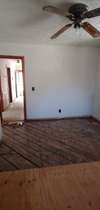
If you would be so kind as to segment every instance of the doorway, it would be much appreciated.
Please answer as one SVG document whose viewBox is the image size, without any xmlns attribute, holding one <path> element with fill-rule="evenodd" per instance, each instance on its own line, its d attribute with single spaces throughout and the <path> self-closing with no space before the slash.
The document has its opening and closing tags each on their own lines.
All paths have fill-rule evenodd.
<svg viewBox="0 0 100 210">
<path fill-rule="evenodd" d="M 0 56 L 0 74 L 1 80 L 0 78 L 1 84 L 0 83 L 1 89 L 0 93 L 1 97 L 1 105 L 0 105 L 2 108 L 2 119 L 3 123 L 9 122 L 24 121 L 26 118 L 25 96 L 25 92 L 24 69 L 24 57 L 18 56 Z"/>
</svg>

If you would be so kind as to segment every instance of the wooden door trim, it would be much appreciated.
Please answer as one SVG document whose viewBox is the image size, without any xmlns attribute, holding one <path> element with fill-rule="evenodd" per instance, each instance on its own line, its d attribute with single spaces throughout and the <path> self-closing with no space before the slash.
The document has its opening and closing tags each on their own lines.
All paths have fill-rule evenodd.
<svg viewBox="0 0 100 210">
<path fill-rule="evenodd" d="M 3 105 L 3 98 L 2 93 L 1 80 L 1 74 L 0 77 L 0 94 L 1 98 L 0 103 L 0 111 L 1 123 L 2 121 L 2 117 Z"/>
<path fill-rule="evenodd" d="M 24 56 L 20 56 L 6 55 L 0 55 L 0 59 L 20 59 L 22 62 L 22 69 L 23 79 L 24 93 L 24 120 L 28 119 L 27 118 L 26 107 L 26 91 L 25 86 L 26 88 L 25 83 L 25 57 Z"/>
<path fill-rule="evenodd" d="M 12 101 L 12 94 L 11 81 L 11 72 L 9 67 L 7 67 L 7 73 L 8 81 L 9 95 L 9 103 L 13 102 Z"/>
</svg>

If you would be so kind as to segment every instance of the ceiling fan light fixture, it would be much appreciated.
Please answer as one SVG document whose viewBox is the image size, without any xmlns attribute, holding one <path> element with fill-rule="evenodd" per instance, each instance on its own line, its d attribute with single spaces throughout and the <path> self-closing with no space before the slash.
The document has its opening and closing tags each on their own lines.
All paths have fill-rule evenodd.
<svg viewBox="0 0 100 210">
<path fill-rule="evenodd" d="M 50 12 L 55 14 L 65 16 L 63 17 L 70 18 L 68 19 L 72 22 L 66 25 L 57 32 L 50 38 L 53 39 L 54 39 L 61 35 L 63 32 L 67 30 L 73 25 L 75 29 L 79 29 L 82 28 L 94 38 L 100 37 L 100 32 L 93 26 L 89 23 L 88 22 L 82 23 L 83 20 L 87 18 L 91 18 L 95 17 L 100 16 L 100 8 L 97 8 L 93 10 L 88 11 L 88 6 L 86 4 L 80 3 L 76 3 L 78 4 L 73 4 L 69 9 L 69 11 L 65 13 L 65 11 L 64 11 L 59 8 L 57 8 L 53 6 L 44 6 L 43 9 L 45 11 Z"/>
</svg>

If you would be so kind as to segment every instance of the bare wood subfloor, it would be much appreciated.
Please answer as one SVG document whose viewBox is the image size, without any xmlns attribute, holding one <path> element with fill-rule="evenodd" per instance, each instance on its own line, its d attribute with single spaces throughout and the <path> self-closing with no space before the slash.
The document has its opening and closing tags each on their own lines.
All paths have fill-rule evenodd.
<svg viewBox="0 0 100 210">
<path fill-rule="evenodd" d="M 23 169 L 38 167 L 43 167 L 60 165 L 67 164 L 75 163 L 88 162 L 100 160 L 100 124 L 91 118 L 85 119 L 73 119 L 65 120 L 43 121 L 39 121 L 27 122 L 22 126 L 17 127 L 15 126 L 4 126 L 4 131 L 3 142 L 0 146 L 0 171 Z"/>
<path fill-rule="evenodd" d="M 100 161 L 98 162 L 88 163 L 82 164 L 84 163 L 74 165 L 43 168 L 39 169 L 24 170 L 11 172 L 4 172 L 0 173 L 0 210 L 13 210 L 11 209 L 18 210 L 70 210 L 68 209 L 75 210 L 100 210 Z"/>
</svg>

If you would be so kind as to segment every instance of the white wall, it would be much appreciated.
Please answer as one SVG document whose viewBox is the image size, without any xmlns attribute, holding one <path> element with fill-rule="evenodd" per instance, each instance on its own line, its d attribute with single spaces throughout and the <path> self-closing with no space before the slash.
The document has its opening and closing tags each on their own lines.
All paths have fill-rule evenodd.
<svg viewBox="0 0 100 210">
<path fill-rule="evenodd" d="M 99 121 L 100 119 L 100 51 L 99 54 L 99 63 L 97 72 L 96 77 L 96 86 L 95 90 L 94 105 L 94 109 L 93 116 L 97 118 Z"/>
<path fill-rule="evenodd" d="M 92 115 L 93 109 L 93 100 L 95 88 L 95 76 L 97 68 L 98 56 L 98 49 L 94 48 L 87 48 L 59 46 L 39 45 L 36 46 L 8 44 L 0 44 L 0 54 L 11 55 L 16 55 L 25 56 L 25 82 L 26 86 L 27 114 L 27 118 L 35 119 L 36 118 L 49 118 L 60 117 L 81 116 Z M 33 85 L 37 88 L 34 93 L 31 89 Z M 62 114 L 57 113 L 59 108 L 62 108 Z"/>
</svg>

